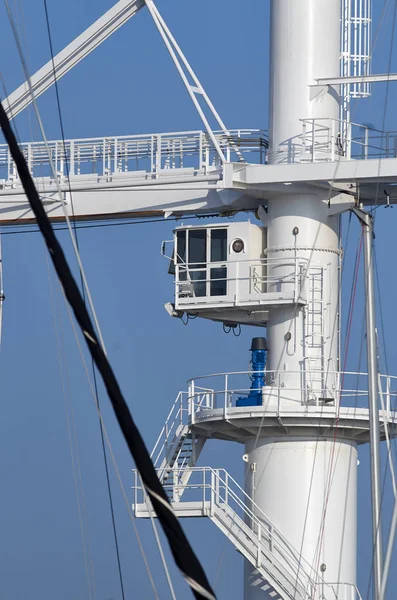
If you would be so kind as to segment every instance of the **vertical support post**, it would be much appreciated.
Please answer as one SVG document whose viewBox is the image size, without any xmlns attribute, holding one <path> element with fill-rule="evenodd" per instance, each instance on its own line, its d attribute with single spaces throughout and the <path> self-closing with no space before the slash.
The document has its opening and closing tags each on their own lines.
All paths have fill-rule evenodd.
<svg viewBox="0 0 397 600">
<path fill-rule="evenodd" d="M 347 122 L 346 123 L 346 135 L 345 142 L 344 155 L 349 159 L 351 159 L 351 147 L 352 131 L 351 122 L 349 121 Z"/>
<path fill-rule="evenodd" d="M 155 168 L 156 174 L 156 178 L 158 178 L 160 173 L 161 167 L 161 148 L 162 140 L 161 135 L 157 135 L 159 136 L 156 136 L 157 145 L 156 150 L 156 163 Z"/>
<path fill-rule="evenodd" d="M 71 140 L 70 143 L 70 161 L 69 174 L 70 176 L 74 176 L 75 174 L 75 169 L 74 144 L 74 140 Z"/>
<path fill-rule="evenodd" d="M 306 120 L 302 120 L 302 154 L 305 154 L 306 150 L 306 134 L 307 136 L 306 127 Z"/>
<path fill-rule="evenodd" d="M 193 425 L 195 421 L 195 385 L 193 380 L 192 379 L 190 386 L 190 399 L 189 397 L 190 405 L 190 410 L 191 424 Z"/>
<path fill-rule="evenodd" d="M 203 514 L 205 514 L 205 510 L 206 492 L 206 469 L 203 469 L 203 481 L 202 486 L 203 494 L 202 498 L 203 506 Z"/>
<path fill-rule="evenodd" d="M 390 392 L 391 388 L 390 383 L 390 378 L 388 375 L 386 378 L 386 415 L 389 420 L 390 416 L 390 405 L 391 407 L 390 398 Z"/>
<path fill-rule="evenodd" d="M 205 174 L 207 174 L 209 169 L 210 163 L 210 156 L 209 145 L 209 141 L 207 137 L 205 137 Z"/>
<path fill-rule="evenodd" d="M 155 157 L 154 148 L 154 140 L 155 138 L 152 134 L 151 139 L 151 172 L 154 173 L 155 169 L 155 164 L 154 155 Z"/>
<path fill-rule="evenodd" d="M 374 563 L 374 598 L 378 599 L 380 594 L 382 573 L 382 543 L 381 520 L 380 449 L 380 431 L 378 401 L 377 374 L 377 361 L 375 307 L 372 248 L 373 234 L 373 219 L 371 215 L 362 211 L 357 211 L 362 222 L 364 241 L 364 271 L 365 293 L 366 319 L 367 349 L 369 405 L 370 431 L 370 454 L 371 476 L 372 516 Z"/>
<path fill-rule="evenodd" d="M 294 302 L 297 303 L 299 298 L 298 283 L 298 261 L 296 253 L 296 249 L 295 251 L 294 262 Z"/>
<path fill-rule="evenodd" d="M 215 512 L 214 508 L 215 498 L 215 487 L 217 483 L 215 479 L 215 474 L 213 470 L 211 468 L 210 477 L 211 484 L 210 497 L 210 517 L 213 517 Z"/>
<path fill-rule="evenodd" d="M 55 161 L 54 159 L 55 167 L 55 172 L 57 176 L 59 172 L 58 161 L 58 144 L 59 143 L 55 142 Z"/>
<path fill-rule="evenodd" d="M 29 143 L 28 146 L 28 167 L 30 174 L 33 174 L 32 159 L 32 144 Z"/>
<path fill-rule="evenodd" d="M 199 136 L 199 170 L 201 171 L 203 168 L 203 133 L 200 129 Z"/>
<path fill-rule="evenodd" d="M 311 119 L 312 129 L 311 135 L 312 157 L 312 162 L 315 162 L 315 120 L 313 119 Z"/>
<path fill-rule="evenodd" d="M 118 166 L 118 142 L 117 138 L 114 138 L 113 142 L 114 146 L 114 160 L 113 173 L 117 173 L 119 171 Z"/>
<path fill-rule="evenodd" d="M 11 168 L 12 162 L 10 149 L 7 146 L 7 181 L 10 181 L 11 177 Z"/>
<path fill-rule="evenodd" d="M 261 564 L 261 528 L 260 521 L 258 525 L 257 538 L 257 551 L 256 564 L 257 568 L 260 568 Z"/>
</svg>

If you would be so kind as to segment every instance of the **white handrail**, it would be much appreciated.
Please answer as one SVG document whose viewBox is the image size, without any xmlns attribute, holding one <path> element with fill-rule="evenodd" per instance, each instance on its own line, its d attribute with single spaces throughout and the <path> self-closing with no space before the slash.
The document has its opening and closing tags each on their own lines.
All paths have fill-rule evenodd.
<svg viewBox="0 0 397 600">
<path fill-rule="evenodd" d="M 162 170 L 187 167 L 209 171 L 215 156 L 215 148 L 204 132 L 200 130 L 191 131 L 102 137 L 96 138 L 83 138 L 49 141 L 48 143 L 57 172 L 61 178 L 69 174 L 71 177 L 94 173 L 108 175 L 143 169 L 154 174 Z M 239 154 L 254 153 L 259 156 L 259 160 L 263 162 L 262 146 L 267 144 L 264 131 L 249 129 L 230 130 L 230 136 L 226 137 L 223 132 L 214 132 L 215 137 L 228 154 L 238 149 Z M 51 176 L 47 148 L 44 142 L 30 142 L 19 145 L 28 162 L 29 168 L 33 176 Z M 15 166 L 6 144 L 0 144 L 0 177 L 8 181 L 17 176 Z"/>
<path fill-rule="evenodd" d="M 194 424 L 195 412 L 200 410 L 221 408 L 225 410 L 231 407 L 234 400 L 240 397 L 248 396 L 251 390 L 251 375 L 256 374 L 263 374 L 263 372 L 243 371 L 221 372 L 193 378 L 187 381 L 189 391 L 184 393 L 186 397 L 183 401 L 185 406 L 185 415 L 191 419 L 190 423 Z M 366 383 L 367 373 L 357 372 L 344 372 L 325 370 L 317 373 L 326 381 L 330 382 L 327 386 L 327 390 L 334 399 L 334 403 L 327 405 L 339 411 L 339 405 L 350 406 L 356 408 L 366 408 L 366 403 L 361 402 L 368 397 L 368 391 Z M 302 371 L 289 371 L 265 370 L 265 386 L 261 389 L 264 396 L 269 395 L 275 398 L 279 396 L 280 401 L 284 398 L 288 398 L 288 394 L 293 392 L 295 399 L 299 398 L 303 405 L 307 403 L 307 395 L 306 382 L 301 380 Z M 384 415 L 387 419 L 391 419 L 391 411 L 390 407 L 391 399 L 397 399 L 397 376 L 379 374 L 380 391 L 386 398 L 386 408 Z"/>
<path fill-rule="evenodd" d="M 348 159 L 393 158 L 397 157 L 397 131 L 383 131 L 368 126 L 339 119 L 327 118 L 307 118 L 300 120 L 302 124 L 302 132 L 300 138 L 295 141 L 295 145 L 301 147 L 301 154 L 297 153 L 298 161 L 308 160 L 312 162 L 328 160 L 335 160 L 341 157 Z"/>
<path fill-rule="evenodd" d="M 177 396 L 173 404 L 162 429 L 158 437 L 150 456 L 152 459 L 155 466 L 158 466 L 161 459 L 162 454 L 166 452 L 168 440 L 174 438 L 176 426 L 175 424 L 178 420 L 180 424 L 183 424 L 183 412 L 188 412 L 188 407 L 184 408 L 183 397 L 184 395 L 188 396 L 187 392 L 180 391 Z M 156 451 L 160 445 L 161 443 L 162 445 L 156 456 Z"/>
<path fill-rule="evenodd" d="M 258 301 L 273 293 L 275 285 L 282 289 L 277 289 L 277 298 L 283 292 L 295 302 L 304 297 L 305 285 L 310 276 L 307 269 L 308 258 L 297 256 L 286 258 L 267 257 L 262 259 L 244 259 L 233 263 L 234 270 L 231 270 L 228 261 L 185 263 L 174 252 L 173 261 L 175 272 L 174 284 L 176 305 L 194 305 L 204 299 L 217 302 L 221 299 L 225 301 L 230 293 L 235 299 L 241 294 L 245 296 L 249 295 L 250 299 Z M 211 284 L 224 285 L 225 295 L 219 296 L 211 291 Z M 220 277 L 218 273 L 212 276 L 215 269 L 225 271 L 225 277 Z M 273 271 L 280 268 L 285 272 L 280 273 Z M 166 241 L 162 243 L 162 248 L 165 248 Z"/>
<path fill-rule="evenodd" d="M 269 576 L 273 576 L 280 583 L 280 575 L 284 576 L 284 585 L 297 586 L 303 591 L 305 595 L 293 596 L 307 599 L 313 597 L 313 591 L 321 587 L 329 592 L 334 596 L 335 600 L 339 597 L 338 593 L 341 588 L 352 590 L 351 600 L 362 600 L 355 585 L 339 582 L 325 582 L 299 551 L 292 546 L 274 524 L 252 500 L 227 471 L 223 469 L 213 469 L 209 467 L 193 468 L 174 469 L 173 476 L 165 486 L 172 498 L 180 498 L 180 489 L 191 491 L 188 502 L 192 502 L 192 493 L 196 493 L 203 508 L 203 512 L 216 521 L 217 517 L 216 508 L 224 511 L 227 517 L 232 518 L 232 526 L 238 528 L 242 535 L 235 534 L 237 539 L 241 540 L 248 535 L 256 549 L 255 554 L 250 553 L 252 561 L 260 568 L 262 564 L 262 553 L 268 561 L 271 555 L 271 567 L 266 560 L 266 565 L 269 570 Z M 137 482 L 139 475 L 135 472 L 134 501 L 137 506 L 139 493 L 144 497 L 142 484 Z M 180 484 L 181 473 L 190 472 L 191 476 L 188 484 Z M 183 502 L 177 502 L 177 506 L 183 506 Z M 234 535 L 231 529 L 230 534 Z"/>
</svg>

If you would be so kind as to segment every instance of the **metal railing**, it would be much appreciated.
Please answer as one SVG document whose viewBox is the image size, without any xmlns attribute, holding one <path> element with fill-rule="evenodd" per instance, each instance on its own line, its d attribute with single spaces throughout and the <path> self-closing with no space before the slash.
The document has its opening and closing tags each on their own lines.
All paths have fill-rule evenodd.
<svg viewBox="0 0 397 600">
<path fill-rule="evenodd" d="M 346 583 L 336 582 L 327 582 L 328 588 L 332 588 L 334 593 L 337 600 L 362 600 L 362 597 L 356 585 Z M 317 591 L 315 597 L 319 600 L 323 600 L 325 597 L 325 592 L 326 590 L 322 582 L 316 583 Z"/>
<path fill-rule="evenodd" d="M 183 425 L 187 425 L 189 418 L 188 411 L 187 392 L 180 391 L 177 396 L 168 415 L 164 425 L 158 437 L 150 456 L 155 467 L 159 467 L 163 461 L 167 458 L 169 450 L 174 443 L 178 436 L 178 431 Z"/>
<path fill-rule="evenodd" d="M 281 299 L 284 295 L 295 302 L 304 297 L 306 284 L 309 276 L 308 269 L 308 260 L 300 257 L 291 257 L 289 258 L 265 258 L 230 262 L 190 263 L 175 263 L 175 293 L 176 305 L 194 305 L 202 301 L 217 302 L 228 302 L 228 297 L 232 297 L 234 303 L 248 301 L 252 302 L 266 300 L 266 294 L 276 293 Z"/>
<path fill-rule="evenodd" d="M 241 372 L 219 373 L 195 378 L 188 381 L 188 391 L 186 401 L 188 405 L 188 416 L 194 421 L 195 413 L 208 409 L 214 409 L 221 408 L 225 410 L 235 407 L 237 398 L 248 397 L 251 390 L 250 383 L 253 371 L 242 371 Z M 355 408 L 368 408 L 368 373 L 352 372 L 323 371 L 318 373 L 327 384 L 327 389 L 319 390 L 325 398 L 327 393 L 332 393 L 333 403 L 327 403 L 328 407 L 332 405 L 337 413 L 340 406 Z M 283 400 L 294 400 L 301 405 L 313 404 L 321 404 L 320 398 L 315 403 L 311 400 L 310 379 L 309 373 L 301 371 L 279 371 L 267 370 L 265 374 L 265 387 L 261 391 L 264 398 L 268 395 L 273 397 L 276 401 L 278 410 L 282 410 Z M 378 379 L 380 406 L 387 421 L 392 417 L 392 402 L 397 403 L 397 377 L 379 374 Z"/>
<path fill-rule="evenodd" d="M 188 380 L 188 390 L 179 392 L 154 446 L 151 457 L 156 467 L 166 464 L 179 439 L 185 434 L 185 428 L 195 424 L 197 417 L 215 409 L 221 409 L 226 415 L 229 410 L 235 408 L 237 399 L 250 395 L 252 371 L 240 371 L 242 372 L 217 373 Z M 270 396 L 274 399 L 278 415 L 283 415 L 283 400 L 289 401 L 285 411 L 291 411 L 291 398 L 299 406 L 321 405 L 321 401 L 313 402 L 311 392 L 308 386 L 311 379 L 300 372 L 288 372 L 266 371 L 265 376 L 266 387 L 259 390 L 264 400 Z M 333 402 L 327 404 L 327 414 L 332 410 L 337 417 L 340 407 L 359 409 L 368 407 L 367 373 L 329 371 L 323 374 L 329 386 L 327 392 L 333 394 Z M 381 415 L 386 422 L 390 422 L 394 417 L 395 408 L 391 405 L 397 403 L 397 377 L 378 374 L 378 384 Z M 265 411 L 273 409 L 264 404 Z"/>
<path fill-rule="evenodd" d="M 201 130 L 184 132 L 162 133 L 111 137 L 48 141 L 52 162 L 58 178 L 62 181 L 68 174 L 72 177 L 84 175 L 109 177 L 113 175 L 134 171 L 142 171 L 157 177 L 162 172 L 174 169 L 189 168 L 205 172 L 215 167 L 220 167 L 218 154 L 207 134 Z M 264 130 L 254 129 L 234 129 L 228 137 L 222 132 L 215 132 L 215 136 L 228 161 L 239 161 L 241 156 L 249 156 L 250 162 L 265 163 L 267 158 L 267 138 Z M 20 145 L 31 174 L 35 177 L 52 177 L 52 172 L 45 142 L 31 142 Z M 18 172 L 7 145 L 3 144 L 0 148 L 0 180 L 11 185 L 18 181 Z"/>
<path fill-rule="evenodd" d="M 175 468 L 169 481 L 164 486 L 170 500 L 181 506 L 192 503 L 197 511 L 201 506 L 202 516 L 209 516 L 216 524 L 219 520 L 228 530 L 228 535 L 235 543 L 237 547 L 252 564 L 262 569 L 267 573 L 269 580 L 278 582 L 285 590 L 292 589 L 294 594 L 288 594 L 289 598 L 311 599 L 323 597 L 327 600 L 355 600 L 360 596 L 350 594 L 357 588 L 349 584 L 325 582 L 302 555 L 294 548 L 271 521 L 231 476 L 223 469 L 213 469 L 209 467 L 183 469 L 190 472 L 189 484 L 181 484 L 181 471 Z M 137 471 L 134 471 L 133 500 L 135 509 L 149 502 Z M 178 502 L 183 490 L 183 502 Z"/>
<path fill-rule="evenodd" d="M 184 486 L 183 503 L 192 502 L 201 504 L 203 513 L 216 518 L 216 508 L 226 511 L 226 515 L 232 520 L 233 527 L 230 533 L 235 537 L 242 539 L 248 534 L 256 549 L 256 556 L 249 557 L 259 563 L 261 554 L 263 550 L 272 556 L 273 567 L 281 575 L 293 580 L 302 590 L 314 590 L 316 585 L 313 569 L 287 541 L 274 525 L 229 474 L 223 469 L 213 469 L 209 467 L 190 468 L 191 476 L 188 484 Z M 180 473 L 175 468 L 172 479 L 164 485 L 166 492 L 171 501 L 177 501 L 180 495 Z M 134 506 L 147 502 L 147 497 L 136 471 L 134 471 Z"/>
<path fill-rule="evenodd" d="M 364 159 L 397 158 L 397 131 L 388 132 L 379 130 L 369 126 L 335 119 L 323 118 L 315 119 L 301 119 L 302 125 L 302 135 L 295 142 L 296 148 L 294 155 L 296 162 L 306 161 L 310 162 L 333 161 L 340 159 Z"/>
</svg>

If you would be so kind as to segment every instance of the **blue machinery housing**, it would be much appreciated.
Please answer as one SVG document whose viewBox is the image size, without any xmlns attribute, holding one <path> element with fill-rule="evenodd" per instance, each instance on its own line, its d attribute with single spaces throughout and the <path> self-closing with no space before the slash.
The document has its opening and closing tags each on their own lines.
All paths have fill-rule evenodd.
<svg viewBox="0 0 397 600">
<path fill-rule="evenodd" d="M 267 344 L 266 339 L 262 337 L 252 339 L 251 347 L 252 357 L 251 361 L 252 365 L 252 370 L 253 372 L 251 378 L 252 381 L 249 396 L 237 398 L 236 406 L 240 407 L 245 406 L 257 406 L 262 405 L 262 389 L 265 384 L 265 370 L 267 354 Z"/>
</svg>

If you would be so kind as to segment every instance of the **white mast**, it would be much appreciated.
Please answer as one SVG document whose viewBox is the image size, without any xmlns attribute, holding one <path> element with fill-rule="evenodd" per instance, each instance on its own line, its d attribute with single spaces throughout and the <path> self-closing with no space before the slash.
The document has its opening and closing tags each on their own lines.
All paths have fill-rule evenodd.
<svg viewBox="0 0 397 600">
<path fill-rule="evenodd" d="M 301 412 L 295 427 L 288 427 L 289 435 L 266 431 L 266 437 L 259 430 L 257 439 L 247 441 L 248 467 L 255 464 L 255 491 L 252 478 L 247 470 L 247 491 L 251 496 L 255 492 L 255 502 L 311 565 L 316 573 L 330 583 L 339 582 L 356 586 L 356 500 L 357 456 L 356 444 L 336 431 L 332 431 L 319 437 L 315 428 L 303 427 L 307 416 Z M 307 397 L 307 403 L 325 403 L 332 398 L 332 379 L 339 368 L 338 341 L 339 326 L 338 285 L 340 254 L 337 216 L 328 216 L 329 191 L 313 188 L 312 193 L 302 193 L 294 186 L 286 186 L 286 194 L 268 198 L 268 241 L 267 256 L 291 258 L 298 255 L 307 259 L 310 290 L 307 307 L 303 309 L 281 307 L 272 309 L 267 327 L 269 351 L 269 369 L 279 371 L 287 387 L 297 390 L 285 394 L 282 408 L 300 409 L 302 387 L 312 392 Z M 340 0 L 272 0 L 271 7 L 270 81 L 270 162 L 283 164 L 295 162 L 302 130 L 302 119 L 324 118 L 337 120 L 339 116 L 339 94 L 334 88 L 315 101 L 310 99 L 310 86 L 315 78 L 339 76 L 340 66 Z M 251 600 L 267 598 L 251 566 L 247 564 L 244 599 Z"/>
<path fill-rule="evenodd" d="M 397 154 L 381 149 L 380 157 L 388 160 L 371 160 L 370 128 L 359 125 L 361 161 L 354 158 L 355 142 L 351 123 L 339 120 L 340 107 L 348 118 L 349 97 L 368 96 L 370 82 L 397 80 L 397 75 L 369 75 L 370 0 L 344 0 L 341 25 L 341 0 L 271 0 L 269 164 L 245 164 L 246 150 L 263 152 L 262 131 L 226 129 L 151 0 L 146 3 L 197 108 L 196 95 L 202 96 L 222 130 L 213 133 L 204 116 L 205 131 L 52 142 L 62 198 L 55 197 L 52 177 L 40 179 L 40 192 L 54 219 L 62 217 L 61 204 L 70 202 L 69 191 L 73 189 L 76 218 L 111 218 L 141 214 L 234 212 L 240 209 L 258 210 L 263 227 L 247 223 L 218 224 L 195 232 L 194 244 L 190 247 L 188 227 L 181 227 L 175 235 L 174 261 L 176 285 L 175 304 L 167 306 L 172 317 L 187 313 L 233 324 L 266 325 L 269 355 L 257 403 L 236 403 L 227 375 L 221 393 L 201 382 L 190 381 L 188 394 L 180 392 L 152 454 L 162 480 L 168 487 L 174 510 L 182 516 L 210 516 L 246 558 L 244 600 L 356 600 L 357 444 L 372 441 L 373 501 L 375 551 L 375 599 L 380 588 L 382 562 L 379 517 L 378 452 L 379 430 L 373 332 L 374 324 L 373 293 L 367 306 L 370 410 L 350 408 L 341 402 L 344 380 L 339 357 L 339 277 L 341 252 L 338 227 L 339 213 L 355 207 L 356 184 L 360 184 L 360 201 L 372 203 L 374 184 L 381 176 L 386 185 L 396 182 Z M 200 472 L 201 484 L 190 487 L 201 492 L 199 501 L 181 501 L 205 441 L 210 436 L 245 444 L 245 494 L 223 469 L 204 468 Z M 123 0 L 54 60 L 59 77 L 144 5 L 140 0 Z M 22 223 L 32 217 L 8 151 L 0 148 L 5 175 L 0 191 L 3 203 L 1 221 Z M 31 79 L 37 95 L 53 83 L 49 65 Z M 27 144 L 24 149 L 32 173 L 42 162 L 40 145 Z M 10 99 L 19 112 L 30 102 L 23 85 Z M 388 407 L 383 419 L 391 437 L 397 434 L 389 393 Z M 137 516 L 149 517 L 148 505 L 138 502 L 139 484 L 135 486 L 134 506 Z M 367 285 L 370 289 L 370 236 L 366 234 Z M 243 519 L 232 508 L 232 499 L 243 513 Z M 85 172 L 88 162 L 92 167 L 92 176 Z M 182 64 L 193 81 L 194 86 L 183 72 Z"/>
</svg>

